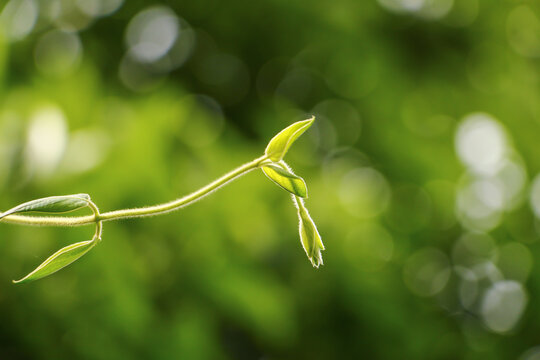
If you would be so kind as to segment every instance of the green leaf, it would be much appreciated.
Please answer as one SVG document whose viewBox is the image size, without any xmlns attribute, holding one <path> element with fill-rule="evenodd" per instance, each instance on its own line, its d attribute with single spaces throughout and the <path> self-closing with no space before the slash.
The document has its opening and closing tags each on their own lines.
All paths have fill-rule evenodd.
<svg viewBox="0 0 540 360">
<path fill-rule="evenodd" d="M 39 212 L 67 212 L 79 209 L 87 206 L 91 197 L 87 194 L 74 194 L 76 195 L 55 196 L 33 200 L 19 205 L 1 214 L 0 219 L 12 214 L 32 211 Z"/>
<path fill-rule="evenodd" d="M 300 177 L 294 174 L 288 170 L 276 164 L 270 164 L 262 167 L 263 173 L 271 180 L 279 186 L 293 194 L 303 198 L 307 198 L 307 188 L 304 180 Z"/>
<path fill-rule="evenodd" d="M 323 265 L 323 261 L 321 253 L 325 248 L 316 226 L 309 214 L 301 198 L 293 196 L 293 200 L 298 210 L 300 239 L 303 247 L 307 255 L 313 266 L 317 268 L 321 265 Z"/>
<path fill-rule="evenodd" d="M 297 122 L 289 126 L 280 132 L 271 139 L 267 146 L 265 151 L 265 155 L 271 160 L 275 162 L 282 160 L 283 158 L 294 141 L 301 135 L 311 126 L 315 119 L 313 116 L 309 119 Z"/>
<path fill-rule="evenodd" d="M 72 244 L 59 250 L 48 258 L 34 270 L 22 279 L 12 281 L 15 283 L 19 283 L 31 281 L 39 279 L 49 275 L 59 270 L 77 260 L 89 251 L 98 241 L 90 240 Z"/>
</svg>

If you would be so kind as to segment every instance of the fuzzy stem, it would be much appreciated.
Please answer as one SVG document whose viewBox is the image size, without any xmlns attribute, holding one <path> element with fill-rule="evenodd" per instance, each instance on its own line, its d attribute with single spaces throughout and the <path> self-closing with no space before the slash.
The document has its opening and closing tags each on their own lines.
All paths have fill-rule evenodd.
<svg viewBox="0 0 540 360">
<path fill-rule="evenodd" d="M 5 217 L 1 221 L 6 223 L 26 225 L 45 226 L 78 226 L 97 223 L 103 221 L 109 221 L 129 218 L 153 216 L 170 212 L 189 205 L 201 199 L 212 192 L 220 188 L 236 178 L 245 174 L 259 167 L 268 157 L 262 156 L 235 169 L 196 191 L 178 199 L 166 203 L 139 208 L 118 210 L 102 213 L 96 212 L 92 215 L 76 217 L 63 217 L 59 216 L 53 217 L 33 216 L 11 215 Z"/>
</svg>

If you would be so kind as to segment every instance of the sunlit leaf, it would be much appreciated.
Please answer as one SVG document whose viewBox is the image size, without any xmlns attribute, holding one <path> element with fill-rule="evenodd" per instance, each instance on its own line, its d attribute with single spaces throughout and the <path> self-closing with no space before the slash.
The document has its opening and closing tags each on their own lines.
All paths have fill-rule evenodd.
<svg viewBox="0 0 540 360">
<path fill-rule="evenodd" d="M 307 198 L 307 188 L 305 183 L 303 179 L 277 164 L 270 164 L 262 167 L 262 170 L 267 177 L 279 186 L 293 194 L 303 198 Z"/>
<path fill-rule="evenodd" d="M 13 281 L 15 283 L 19 283 L 31 281 L 39 279 L 49 275 L 59 270 L 77 260 L 85 254 L 96 244 L 96 240 L 90 240 L 69 245 L 59 250 L 48 258 L 34 270 L 22 279 Z"/>
<path fill-rule="evenodd" d="M 301 198 L 293 196 L 293 201 L 294 201 L 298 211 L 299 221 L 299 232 L 302 245 L 307 255 L 313 266 L 317 268 L 321 265 L 323 265 L 322 252 L 325 248 L 316 226 L 309 214 Z"/>
<path fill-rule="evenodd" d="M 289 126 L 280 132 L 271 139 L 267 146 L 265 151 L 265 155 L 271 160 L 275 162 L 282 160 L 285 155 L 290 147 L 297 138 L 301 135 L 311 126 L 315 119 L 313 116 L 309 119 L 297 122 Z"/>
<path fill-rule="evenodd" d="M 55 196 L 33 200 L 19 205 L 1 214 L 0 219 L 9 215 L 17 213 L 28 212 L 34 211 L 35 212 L 67 212 L 79 209 L 87 206 L 91 196 L 87 194 L 74 194 L 76 195 Z"/>
</svg>

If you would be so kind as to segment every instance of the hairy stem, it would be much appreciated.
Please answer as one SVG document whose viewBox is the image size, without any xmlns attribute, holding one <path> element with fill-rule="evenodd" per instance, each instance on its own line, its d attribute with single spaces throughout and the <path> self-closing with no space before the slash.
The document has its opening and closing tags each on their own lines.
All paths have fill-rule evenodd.
<svg viewBox="0 0 540 360">
<path fill-rule="evenodd" d="M 57 216 L 53 217 L 10 215 L 1 220 L 6 223 L 41 226 L 78 226 L 97 223 L 104 221 L 108 221 L 129 218 L 153 216 L 174 211 L 191 204 L 201 199 L 207 195 L 225 185 L 229 182 L 259 167 L 268 157 L 262 156 L 235 169 L 196 191 L 178 199 L 166 203 L 139 208 L 129 209 L 125 209 L 101 213 L 95 209 L 93 215 L 74 217 L 65 217 Z"/>
</svg>

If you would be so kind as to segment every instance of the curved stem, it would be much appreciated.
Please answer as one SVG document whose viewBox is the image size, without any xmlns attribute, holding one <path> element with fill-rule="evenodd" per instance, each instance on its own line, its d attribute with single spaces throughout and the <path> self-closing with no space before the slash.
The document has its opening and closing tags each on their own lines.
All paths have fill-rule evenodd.
<svg viewBox="0 0 540 360">
<path fill-rule="evenodd" d="M 94 243 L 99 243 L 97 242 L 101 241 L 101 237 L 103 229 L 102 221 L 98 219 L 100 218 L 100 212 L 98 207 L 97 206 L 93 201 L 89 200 L 88 203 L 89 207 L 90 207 L 94 214 L 94 221 L 96 225 L 96 229 L 92 241 L 93 239 Z"/>
<path fill-rule="evenodd" d="M 94 213 L 93 215 L 74 217 L 51 217 L 11 215 L 1 219 L 6 223 L 43 226 L 78 226 L 96 223 L 97 222 L 100 226 L 102 221 L 108 221 L 128 218 L 152 216 L 174 211 L 191 204 L 201 199 L 212 192 L 220 188 L 236 178 L 245 174 L 259 167 L 268 157 L 262 156 L 235 169 L 196 191 L 178 199 L 165 203 L 146 207 L 130 209 L 125 209 L 107 212 L 100 214 L 96 207 L 91 207 Z"/>
</svg>

